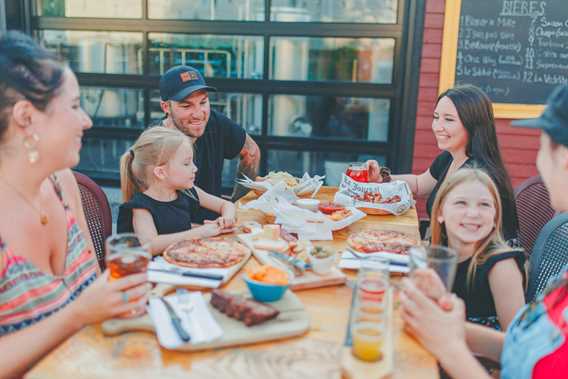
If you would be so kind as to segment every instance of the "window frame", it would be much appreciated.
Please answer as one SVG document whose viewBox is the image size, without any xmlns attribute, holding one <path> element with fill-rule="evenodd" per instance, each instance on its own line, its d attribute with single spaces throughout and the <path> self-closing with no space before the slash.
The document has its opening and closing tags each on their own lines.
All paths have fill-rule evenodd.
<svg viewBox="0 0 568 379">
<path fill-rule="evenodd" d="M 101 18 L 75 18 L 35 16 L 35 0 L 24 0 L 24 7 L 28 10 L 20 23 L 31 33 L 41 29 L 122 32 L 142 32 L 142 75 L 76 73 L 81 86 L 139 88 L 143 90 L 144 112 L 144 125 L 150 125 L 150 92 L 158 88 L 159 76 L 149 74 L 149 32 L 168 33 L 261 36 L 264 44 L 263 79 L 246 79 L 206 78 L 207 83 L 215 87 L 221 92 L 232 92 L 257 94 L 262 96 L 262 134 L 254 137 L 263 152 L 261 171 L 267 172 L 268 149 L 300 150 L 328 152 L 347 152 L 385 156 L 388 166 L 395 172 L 407 172 L 411 170 L 416 115 L 420 51 L 414 46 L 421 46 L 425 5 L 425 0 L 399 0 L 396 24 L 386 24 L 331 22 L 282 22 L 270 21 L 271 0 L 265 0 L 265 21 L 162 20 L 148 18 L 148 0 L 142 0 L 142 19 Z M 280 80 L 269 80 L 270 37 L 326 37 L 349 38 L 393 38 L 395 42 L 392 80 L 391 84 L 380 84 L 351 82 L 309 81 L 310 85 L 306 85 L 306 81 Z M 387 142 L 352 140 L 333 140 L 311 137 L 305 138 L 268 135 L 268 121 L 269 99 L 270 95 L 307 95 L 334 96 L 338 94 L 342 97 L 384 98 L 390 100 L 390 110 Z M 142 130 L 133 128 L 121 128 L 99 127 L 95 126 L 85 133 L 93 138 L 136 138 Z M 114 177 L 89 171 L 90 175 L 104 183 L 116 185 L 119 181 L 118 174 Z"/>
</svg>

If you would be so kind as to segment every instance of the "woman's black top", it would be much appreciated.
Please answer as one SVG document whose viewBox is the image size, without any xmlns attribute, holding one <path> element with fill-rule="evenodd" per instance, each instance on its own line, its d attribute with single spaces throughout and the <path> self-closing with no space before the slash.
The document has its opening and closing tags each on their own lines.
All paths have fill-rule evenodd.
<svg viewBox="0 0 568 379">
<path fill-rule="evenodd" d="M 431 175 L 437 182 L 429 196 L 426 203 L 427 211 L 428 215 L 431 216 L 432 207 L 438 191 L 447 175 L 447 173 L 453 160 L 452 156 L 449 152 L 445 151 L 438 155 L 432 163 L 429 169 Z M 502 230 L 504 239 L 508 241 L 513 240 L 517 238 L 516 221 L 516 213 L 514 209 L 514 205 L 500 197 L 503 209 L 502 212 Z M 464 163 L 460 168 L 477 168 L 485 170 L 485 167 L 478 161 L 470 157 Z"/>
<path fill-rule="evenodd" d="M 146 209 L 152 216 L 158 235 L 175 233 L 185 231 L 191 229 L 191 223 L 198 213 L 199 209 L 199 200 L 195 187 L 189 190 L 190 196 L 187 192 L 177 191 L 177 199 L 165 202 L 156 200 L 142 193 L 136 193 L 131 200 L 123 204 L 119 208 L 119 213 L 117 223 L 117 231 L 120 233 L 134 232 L 132 220 L 133 209 Z"/>
<path fill-rule="evenodd" d="M 524 269 L 525 257 L 523 251 L 512 249 L 512 250 L 494 255 L 489 257 L 482 265 L 478 265 L 475 272 L 471 288 L 468 288 L 468 281 L 467 274 L 472 257 L 458 264 L 456 276 L 452 291 L 465 302 L 466 310 L 466 316 L 469 321 L 498 329 L 500 328 L 494 301 L 489 282 L 489 274 L 496 263 L 508 259 L 514 259 L 523 277 L 523 286 L 526 279 Z"/>
</svg>

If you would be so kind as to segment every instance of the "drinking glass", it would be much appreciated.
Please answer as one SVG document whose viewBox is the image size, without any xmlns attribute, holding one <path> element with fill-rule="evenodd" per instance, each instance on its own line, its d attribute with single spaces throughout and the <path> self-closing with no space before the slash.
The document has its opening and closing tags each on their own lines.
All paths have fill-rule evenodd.
<svg viewBox="0 0 568 379">
<path fill-rule="evenodd" d="M 129 275 L 146 272 L 148 268 L 148 264 L 151 258 L 151 255 L 146 247 L 141 244 L 137 236 L 131 233 L 114 234 L 106 239 L 106 263 L 110 273 L 109 281 L 115 280 Z M 122 318 L 136 317 L 146 312 L 143 308 L 138 310 L 134 310 L 126 314 L 121 315 Z"/>
<path fill-rule="evenodd" d="M 416 246 L 409 249 L 410 265 L 410 277 L 416 269 L 423 268 L 429 268 L 433 270 L 437 273 L 448 292 L 452 290 L 457 268 L 457 254 L 455 250 L 444 246 L 432 245 L 430 246 Z"/>
<path fill-rule="evenodd" d="M 378 258 L 374 258 L 362 261 L 357 278 L 357 284 L 355 289 L 354 300 L 351 318 L 352 354 L 357 358 L 361 360 L 371 362 L 380 360 L 383 355 L 383 350 L 386 320 L 387 314 L 387 293 L 389 286 L 389 280 L 388 261 Z"/>
<path fill-rule="evenodd" d="M 365 182 L 365 183 L 369 181 L 369 177 L 368 166 L 366 162 L 354 162 L 350 163 L 345 173 L 348 176 L 355 181 L 360 182 Z"/>
</svg>

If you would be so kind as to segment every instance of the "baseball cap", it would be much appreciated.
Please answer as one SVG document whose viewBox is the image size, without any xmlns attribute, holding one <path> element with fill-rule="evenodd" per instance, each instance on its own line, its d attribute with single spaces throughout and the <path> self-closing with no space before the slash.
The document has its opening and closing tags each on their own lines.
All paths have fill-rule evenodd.
<svg viewBox="0 0 568 379">
<path fill-rule="evenodd" d="M 169 69 L 160 77 L 160 96 L 163 101 L 173 100 L 176 101 L 181 101 L 194 92 L 203 89 L 210 91 L 216 91 L 216 88 L 207 86 L 203 77 L 199 71 L 191 66 L 179 65 Z"/>
<path fill-rule="evenodd" d="M 548 99 L 546 107 L 542 114 L 538 118 L 522 120 L 512 122 L 513 126 L 521 127 L 536 128 L 544 130 L 554 142 L 568 147 L 568 85 L 561 85 L 555 89 Z"/>
</svg>

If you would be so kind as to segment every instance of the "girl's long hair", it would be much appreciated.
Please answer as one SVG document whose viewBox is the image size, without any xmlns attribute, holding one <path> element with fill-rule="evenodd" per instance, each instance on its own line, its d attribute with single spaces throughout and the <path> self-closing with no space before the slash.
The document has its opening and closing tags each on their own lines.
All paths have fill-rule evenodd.
<svg viewBox="0 0 568 379">
<path fill-rule="evenodd" d="M 511 251 L 511 247 L 507 245 L 502 236 L 502 214 L 501 201 L 497 187 L 489 175 L 483 170 L 476 168 L 465 168 L 459 170 L 445 179 L 438 192 L 432 208 L 431 219 L 431 241 L 432 245 L 439 245 L 448 246 L 447 234 L 445 224 L 438 221 L 440 215 L 448 194 L 461 184 L 478 182 L 488 189 L 493 199 L 496 212 L 495 217 L 493 230 L 483 239 L 478 242 L 470 263 L 467 276 L 468 288 L 471 289 L 475 275 L 478 266 L 482 265 L 490 256 L 505 252 Z"/>
<path fill-rule="evenodd" d="M 444 97 L 448 97 L 456 108 L 459 118 L 468 134 L 468 143 L 466 147 L 466 154 L 480 164 L 487 172 L 495 183 L 499 191 L 502 202 L 504 219 L 511 221 L 513 230 L 504 230 L 505 238 L 513 238 L 518 228 L 517 215 L 513 189 L 509 176 L 505 167 L 499 150 L 492 104 L 488 96 L 478 87 L 471 85 L 461 85 L 447 90 L 439 95 L 436 104 Z"/>
<path fill-rule="evenodd" d="M 186 141 L 191 143 L 191 140 L 178 130 L 160 126 L 156 126 L 146 130 L 141 134 L 132 147 L 123 154 L 120 160 L 121 191 L 124 203 L 129 201 L 136 192 L 142 192 L 146 190 L 151 183 L 153 167 L 164 165 L 173 157 L 180 146 Z"/>
</svg>

